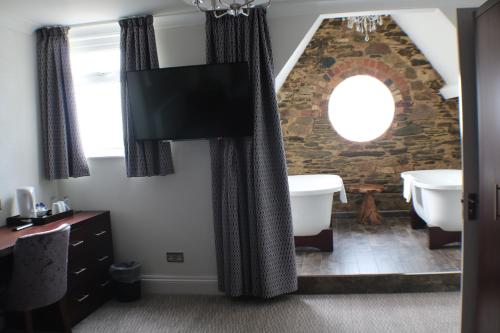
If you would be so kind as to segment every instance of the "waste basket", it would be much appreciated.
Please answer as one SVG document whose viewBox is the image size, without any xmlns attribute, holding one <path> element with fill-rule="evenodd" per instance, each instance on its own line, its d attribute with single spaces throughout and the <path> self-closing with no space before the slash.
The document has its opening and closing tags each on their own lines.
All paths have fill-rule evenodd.
<svg viewBox="0 0 500 333">
<path fill-rule="evenodd" d="M 137 300 L 141 298 L 141 265 L 136 262 L 132 261 L 130 262 L 124 262 L 111 265 L 110 272 L 113 282 L 113 294 L 116 300 L 123 302 L 129 302 Z"/>
</svg>

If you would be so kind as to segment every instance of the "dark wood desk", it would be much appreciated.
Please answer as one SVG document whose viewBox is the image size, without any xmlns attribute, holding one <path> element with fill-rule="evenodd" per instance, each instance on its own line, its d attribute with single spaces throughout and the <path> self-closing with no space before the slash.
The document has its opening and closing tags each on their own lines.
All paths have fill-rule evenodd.
<svg viewBox="0 0 500 333">
<path fill-rule="evenodd" d="M 20 237 L 31 234 L 53 230 L 57 228 L 61 225 L 66 223 L 72 225 L 89 219 L 104 213 L 102 212 L 93 212 L 88 211 L 84 212 L 77 212 L 72 216 L 53 222 L 49 223 L 45 225 L 29 227 L 20 231 L 12 231 L 13 227 L 4 226 L 0 228 L 0 256 L 10 255 L 17 239 Z"/>
<path fill-rule="evenodd" d="M 19 231 L 12 231 L 12 227 L 0 227 L 0 264 L 10 261 L 10 255 L 17 239 L 25 235 L 53 230 L 65 223 L 71 225 L 70 242 L 68 256 L 68 288 L 67 297 L 69 314 L 72 325 L 77 323 L 87 316 L 110 298 L 111 294 L 111 282 L 108 270 L 113 261 L 113 249 L 110 218 L 110 213 L 105 211 L 77 212 L 72 216 L 40 226 L 35 226 Z M 42 309 L 38 316 L 41 322 L 49 322 L 48 327 L 53 328 L 49 323 L 55 321 L 46 318 L 53 318 L 58 314 L 50 315 L 50 309 Z M 35 324 L 37 319 L 35 311 Z M 0 267 L 0 271 L 5 270 Z"/>
</svg>

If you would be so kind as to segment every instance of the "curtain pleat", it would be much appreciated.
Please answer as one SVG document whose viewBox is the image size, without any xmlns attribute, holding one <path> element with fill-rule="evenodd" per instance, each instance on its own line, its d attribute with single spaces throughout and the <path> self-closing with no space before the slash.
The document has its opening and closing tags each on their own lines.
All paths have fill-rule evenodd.
<svg viewBox="0 0 500 333">
<path fill-rule="evenodd" d="M 249 17 L 240 16 L 236 17 L 227 16 L 217 19 L 210 13 L 206 14 L 207 63 L 215 63 L 248 62 L 254 105 L 254 134 L 252 138 L 227 138 L 210 141 L 213 185 L 212 191 L 219 288 L 231 296 L 254 296 L 268 298 L 292 292 L 297 289 L 297 279 L 292 225 L 286 165 L 274 84 L 274 78 L 271 47 L 265 9 L 256 8 L 251 10 Z"/>
<path fill-rule="evenodd" d="M 70 177 L 75 177 L 89 176 L 89 170 L 82 146 L 79 131 L 70 62 L 68 39 L 67 35 L 69 28 L 65 27 L 54 27 L 50 28 L 43 28 L 36 31 L 37 47 L 37 57 L 39 92 L 39 98 L 41 117 L 42 139 L 44 166 L 45 177 L 49 179 L 66 179 Z"/>
<path fill-rule="evenodd" d="M 162 141 L 136 141 L 129 105 L 125 76 L 127 71 L 155 69 L 159 67 L 153 22 L 153 16 L 146 16 L 144 17 L 137 17 L 120 20 L 121 34 L 120 51 L 121 49 L 121 71 L 122 105 L 124 138 L 126 169 L 128 177 L 138 177 L 163 176 L 174 173 L 174 169 L 170 143 Z"/>
</svg>

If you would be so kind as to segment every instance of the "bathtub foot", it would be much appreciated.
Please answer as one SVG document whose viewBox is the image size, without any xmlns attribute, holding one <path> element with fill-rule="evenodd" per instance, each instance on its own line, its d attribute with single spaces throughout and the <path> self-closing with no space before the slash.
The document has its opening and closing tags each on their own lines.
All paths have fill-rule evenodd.
<svg viewBox="0 0 500 333">
<path fill-rule="evenodd" d="M 443 246 L 451 243 L 460 242 L 461 240 L 461 232 L 459 231 L 454 232 L 450 231 L 446 231 L 438 227 L 428 226 L 429 245 L 429 249 L 437 249 L 443 247 Z"/>
<path fill-rule="evenodd" d="M 427 225 L 425 221 L 419 217 L 415 210 L 412 208 L 410 212 L 410 221 L 412 229 L 423 229 L 427 228 Z"/>
<path fill-rule="evenodd" d="M 295 236 L 294 238 L 296 247 L 313 247 L 318 249 L 323 252 L 333 252 L 333 229 L 325 229 L 318 234 L 313 236 Z"/>
</svg>

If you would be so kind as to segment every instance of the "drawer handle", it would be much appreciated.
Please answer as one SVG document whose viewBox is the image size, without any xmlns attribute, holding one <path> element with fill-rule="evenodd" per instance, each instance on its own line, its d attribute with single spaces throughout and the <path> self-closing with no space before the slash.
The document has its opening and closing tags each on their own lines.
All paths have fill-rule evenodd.
<svg viewBox="0 0 500 333">
<path fill-rule="evenodd" d="M 96 237 L 102 236 L 103 235 L 107 233 L 107 231 L 105 230 L 103 230 L 99 232 L 94 234 Z"/>
<path fill-rule="evenodd" d="M 82 268 L 78 270 L 73 272 L 74 275 L 78 275 L 82 273 L 88 269 L 85 267 Z"/>
<path fill-rule="evenodd" d="M 105 287 L 110 283 L 110 280 L 108 280 L 104 282 L 99 285 L 104 288 Z"/>
<path fill-rule="evenodd" d="M 89 296 L 89 294 L 86 294 L 80 298 L 76 299 L 77 302 L 80 303 L 87 299 Z"/>
<path fill-rule="evenodd" d="M 72 247 L 77 247 L 83 244 L 85 242 L 82 240 L 80 241 L 79 241 L 72 243 L 71 244 Z"/>
<path fill-rule="evenodd" d="M 99 262 L 102 262 L 108 259 L 110 257 L 106 255 L 107 256 L 104 256 L 98 259 Z"/>
</svg>

